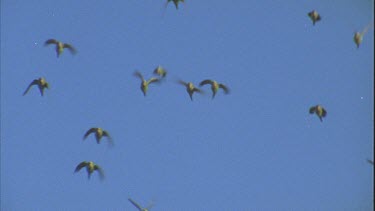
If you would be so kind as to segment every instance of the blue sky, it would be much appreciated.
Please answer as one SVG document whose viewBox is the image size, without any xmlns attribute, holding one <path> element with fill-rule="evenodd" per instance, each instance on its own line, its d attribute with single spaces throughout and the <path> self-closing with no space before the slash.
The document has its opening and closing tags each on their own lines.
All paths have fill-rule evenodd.
<svg viewBox="0 0 375 211">
<path fill-rule="evenodd" d="M 194 1 L 186 0 L 177 11 L 171 2 L 165 9 L 165 0 L 151 1 L 138 0 L 102 2 L 83 1 L 38 1 L 2 0 L 1 5 L 1 210 L 137 210 L 126 200 L 130 197 L 144 206 L 154 201 L 153 210 L 373 210 L 373 167 L 366 162 L 367 158 L 373 159 L 374 99 L 374 53 L 373 0 L 307 1 Z M 209 86 L 203 88 L 205 95 L 194 94 L 194 101 L 190 101 L 184 87 L 175 82 L 179 79 L 197 84 L 204 79 L 213 79 L 228 86 L 232 92 L 225 96 L 221 89 L 212 101 Z M 145 98 L 140 90 L 140 80 L 132 75 L 137 69 L 147 78 L 151 78 L 153 69 L 161 64 L 169 73 L 161 84 L 151 84 Z M 101 127 L 110 133 L 115 144 L 113 148 L 108 147 L 105 139 L 98 145 L 92 135 L 83 141 L 82 136 L 90 127 Z M 74 168 L 82 161 L 93 161 L 103 168 L 106 178 L 102 182 L 95 172 L 89 181 L 84 169 L 74 174 Z M 58 59 L 53 46 L 44 47 L 44 42 L 51 38 L 72 44 L 79 52 L 73 56 L 66 50 Z M 26 95 L 21 96 L 31 81 L 43 76 L 51 85 L 42 98 L 35 86 Z M 317 104 L 323 105 L 328 113 L 323 122 L 308 113 L 309 108 Z M 358 50 L 353 41 L 354 32 L 362 30 L 370 24 L 371 28 L 365 36 Z M 323 19 L 314 26 L 306 14 L 315 8 Z"/>
</svg>

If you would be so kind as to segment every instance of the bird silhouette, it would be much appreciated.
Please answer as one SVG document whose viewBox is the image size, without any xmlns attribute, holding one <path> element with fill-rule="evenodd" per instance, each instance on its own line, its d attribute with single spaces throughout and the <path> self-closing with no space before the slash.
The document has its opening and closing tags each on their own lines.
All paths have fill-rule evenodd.
<svg viewBox="0 0 375 211">
<path fill-rule="evenodd" d="M 308 15 L 312 21 L 313 23 L 314 26 L 315 24 L 315 23 L 321 20 L 321 17 L 316 10 L 312 10 L 312 11 L 308 13 Z"/>
<path fill-rule="evenodd" d="M 113 145 L 113 142 L 111 137 L 108 132 L 102 129 L 103 128 L 94 127 L 92 128 L 90 128 L 85 134 L 83 138 L 84 141 L 91 133 L 95 133 L 95 137 L 98 144 L 100 144 L 100 142 L 102 138 L 103 137 L 107 137 L 109 141 L 109 144 L 112 145 Z"/>
<path fill-rule="evenodd" d="M 130 198 L 127 199 L 140 211 L 149 211 L 153 206 L 153 204 L 150 205 L 145 208 L 142 207 L 136 202 Z"/>
<path fill-rule="evenodd" d="M 30 89 L 33 85 L 37 85 L 40 91 L 41 96 L 45 95 L 44 94 L 44 90 L 45 88 L 49 89 L 49 87 L 50 87 L 48 83 L 45 79 L 46 78 L 41 77 L 40 78 L 33 80 L 29 85 L 25 91 L 24 90 L 23 96 L 27 94 Z"/>
<path fill-rule="evenodd" d="M 149 84 L 157 82 L 161 81 L 160 80 L 160 79 L 152 77 L 152 78 L 147 81 L 144 78 L 140 72 L 136 71 L 133 75 L 141 79 L 141 86 L 140 86 L 142 93 L 143 91 L 144 96 L 146 96 Z"/>
<path fill-rule="evenodd" d="M 213 94 L 212 93 L 212 98 L 213 100 L 216 94 L 219 89 L 219 88 L 223 89 L 225 94 L 229 94 L 229 89 L 223 84 L 221 84 L 213 80 L 206 79 L 201 82 L 200 82 L 199 86 L 203 86 L 204 85 L 209 84 L 211 85 L 211 89 Z"/>
<path fill-rule="evenodd" d="M 323 120 L 321 119 L 327 115 L 327 114 L 326 110 L 320 105 L 315 105 L 317 106 L 314 106 L 309 109 L 309 113 L 312 114 L 316 113 L 316 114 L 319 118 L 322 123 Z"/>
<path fill-rule="evenodd" d="M 84 161 L 80 163 L 79 163 L 76 168 L 74 172 L 76 172 L 75 173 L 79 171 L 85 166 L 88 174 L 88 179 L 90 179 L 91 175 L 95 170 L 98 171 L 100 179 L 103 180 L 104 178 L 104 173 L 100 166 L 91 161 Z"/>
<path fill-rule="evenodd" d="M 194 92 L 202 93 L 204 92 L 194 86 L 192 82 L 188 82 L 188 83 L 181 80 L 179 80 L 178 83 L 185 86 L 186 87 L 186 91 L 187 91 L 189 95 L 191 100 L 193 101 L 193 96 Z"/>
<path fill-rule="evenodd" d="M 58 41 L 54 39 L 49 39 L 45 42 L 45 46 L 52 44 L 55 44 L 56 45 L 56 49 L 57 57 L 61 56 L 60 55 L 64 50 L 64 48 L 70 49 L 68 50 L 73 54 L 75 54 L 77 52 L 75 48 L 72 45 Z"/>
</svg>

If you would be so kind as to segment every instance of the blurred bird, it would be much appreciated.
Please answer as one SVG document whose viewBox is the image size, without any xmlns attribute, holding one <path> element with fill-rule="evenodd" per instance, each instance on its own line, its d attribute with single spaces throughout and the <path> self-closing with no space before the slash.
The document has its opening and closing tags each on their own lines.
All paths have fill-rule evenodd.
<svg viewBox="0 0 375 211">
<path fill-rule="evenodd" d="M 189 95 L 191 100 L 193 101 L 192 95 L 193 97 L 194 92 L 202 93 L 204 92 L 194 86 L 193 83 L 189 82 L 187 83 L 181 80 L 179 80 L 178 83 L 183 85 L 185 86 L 187 91 Z"/>
<path fill-rule="evenodd" d="M 85 166 L 88 174 L 88 179 L 90 179 L 91 174 L 96 170 L 98 171 L 100 179 L 104 179 L 104 173 L 100 166 L 91 161 L 87 162 L 88 161 L 84 161 L 77 165 L 77 166 L 75 170 L 75 173 L 79 171 Z"/>
<path fill-rule="evenodd" d="M 130 198 L 127 199 L 140 211 L 149 211 L 153 206 L 153 204 L 152 204 L 145 208 L 141 207 L 140 205 Z"/>
<path fill-rule="evenodd" d="M 108 132 L 102 129 L 103 128 L 98 128 L 92 127 L 94 128 L 90 128 L 85 134 L 83 138 L 84 141 L 91 133 L 95 133 L 95 137 L 98 144 L 100 143 L 102 137 L 104 136 L 108 138 L 110 145 L 113 145 L 113 142 L 111 137 Z"/>
<path fill-rule="evenodd" d="M 141 86 L 140 86 L 142 93 L 143 91 L 143 93 L 145 97 L 148 89 L 148 85 L 152 83 L 158 82 L 161 80 L 157 78 L 152 78 L 147 81 L 145 80 L 140 72 L 136 71 L 133 75 L 141 79 L 142 83 L 141 81 Z"/>
<path fill-rule="evenodd" d="M 315 105 L 317 106 L 314 106 L 309 109 L 309 113 L 311 114 L 316 113 L 316 114 L 319 118 L 322 123 L 323 120 L 321 119 L 327 115 L 327 114 L 326 110 L 320 105 Z"/>
<path fill-rule="evenodd" d="M 175 6 L 177 10 L 178 8 L 179 1 L 180 2 L 184 3 L 184 0 L 167 0 L 166 6 L 169 2 L 173 1 L 173 2 Z"/>
<path fill-rule="evenodd" d="M 223 84 L 217 83 L 216 81 L 207 79 L 200 82 L 199 86 L 202 86 L 207 84 L 211 84 L 211 88 L 213 95 L 212 94 L 212 98 L 213 100 L 216 94 L 220 87 L 221 88 L 223 89 L 225 94 L 229 94 L 229 89 Z"/>
<path fill-rule="evenodd" d="M 161 66 L 160 65 L 152 72 L 156 75 L 158 75 L 162 78 L 166 77 L 167 73 L 165 69 Z"/>
<path fill-rule="evenodd" d="M 315 25 L 315 23 L 321 20 L 321 17 L 316 10 L 314 10 L 310 12 L 309 11 L 308 15 L 313 22 L 313 25 Z"/>
<path fill-rule="evenodd" d="M 72 45 L 58 41 L 54 39 L 49 39 L 45 42 L 45 46 L 46 46 L 50 44 L 54 44 L 56 45 L 56 49 L 57 57 L 61 56 L 60 55 L 64 50 L 64 48 L 70 49 L 68 50 L 73 54 L 77 53 L 76 52 L 76 50 Z"/>
<path fill-rule="evenodd" d="M 373 24 L 373 22 L 370 23 L 366 26 L 362 32 L 355 32 L 354 34 L 354 38 L 353 38 L 355 43 L 358 49 L 361 43 L 362 43 L 364 34 L 367 33 L 367 32 L 369 29 Z"/>
<path fill-rule="evenodd" d="M 49 85 L 45 79 L 46 78 L 41 77 L 40 78 L 33 80 L 29 85 L 23 94 L 23 96 L 28 93 L 28 92 L 33 85 L 37 85 L 40 91 L 42 97 L 44 94 L 44 89 L 47 88 L 49 89 L 50 86 Z"/>
</svg>

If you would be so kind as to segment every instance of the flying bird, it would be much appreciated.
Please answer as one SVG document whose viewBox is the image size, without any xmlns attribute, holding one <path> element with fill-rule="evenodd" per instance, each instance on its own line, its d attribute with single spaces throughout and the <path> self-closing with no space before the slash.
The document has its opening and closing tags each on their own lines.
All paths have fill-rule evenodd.
<svg viewBox="0 0 375 211">
<path fill-rule="evenodd" d="M 103 136 L 108 138 L 110 145 L 113 145 L 112 139 L 108 132 L 102 129 L 103 128 L 98 128 L 92 127 L 94 128 L 90 128 L 85 134 L 83 138 L 84 141 L 91 133 L 95 133 L 95 137 L 98 144 L 100 144 L 100 142 Z"/>
<path fill-rule="evenodd" d="M 161 66 L 160 65 L 154 69 L 153 73 L 156 75 L 160 76 L 162 78 L 166 77 L 167 73 L 165 69 Z"/>
<path fill-rule="evenodd" d="M 314 106 L 309 109 L 309 113 L 312 114 L 316 113 L 316 114 L 319 118 L 322 123 L 323 120 L 321 119 L 327 115 L 327 114 L 326 110 L 320 105 L 315 105 L 317 106 Z"/>
<path fill-rule="evenodd" d="M 152 204 L 145 208 L 142 207 L 136 202 L 130 198 L 127 199 L 140 211 L 149 211 L 153 206 L 153 204 Z"/>
<path fill-rule="evenodd" d="M 49 89 L 50 86 L 49 85 L 45 79 L 46 78 L 41 77 L 40 78 L 33 80 L 29 85 L 25 91 L 24 90 L 23 96 L 27 94 L 30 89 L 33 85 L 37 85 L 40 91 L 42 97 L 44 94 L 44 90 L 45 88 Z"/>
<path fill-rule="evenodd" d="M 73 54 L 77 53 L 76 52 L 76 50 L 72 45 L 58 41 L 54 39 L 49 39 L 45 42 L 45 46 L 46 46 L 50 44 L 54 44 L 56 45 L 56 49 L 57 57 L 61 56 L 60 55 L 64 50 L 64 48 L 70 49 L 68 50 Z"/>
<path fill-rule="evenodd" d="M 373 24 L 374 23 L 369 23 L 371 24 L 368 24 L 362 32 L 355 32 L 354 34 L 354 38 L 353 38 L 355 43 L 357 47 L 358 49 L 361 43 L 362 43 L 364 34 L 367 33 L 367 32 L 369 29 Z"/>
<path fill-rule="evenodd" d="M 152 78 L 147 81 L 144 78 L 140 72 L 136 71 L 133 75 L 141 79 L 141 85 L 140 87 L 145 97 L 148 89 L 149 84 L 153 83 L 158 82 L 161 80 L 157 78 Z"/>
<path fill-rule="evenodd" d="M 179 80 L 178 83 L 185 86 L 186 87 L 186 91 L 187 91 L 189 95 L 191 100 L 193 101 L 193 96 L 194 92 L 202 93 L 204 92 L 194 86 L 192 82 L 188 82 L 188 83 L 181 80 Z"/>
<path fill-rule="evenodd" d="M 315 23 L 321 20 L 321 17 L 316 10 L 314 10 L 310 12 L 309 11 L 308 15 L 313 22 L 313 25 L 315 25 Z"/>
<path fill-rule="evenodd" d="M 89 180 L 91 175 L 95 170 L 98 171 L 100 179 L 104 179 L 104 173 L 100 166 L 91 161 L 84 161 L 77 165 L 77 166 L 75 170 L 75 173 L 79 171 L 85 166 L 88 174 L 88 178 Z"/>
<path fill-rule="evenodd" d="M 211 89 L 213 94 L 212 93 L 212 98 L 213 100 L 216 94 L 219 89 L 219 88 L 223 89 L 225 94 L 229 94 L 229 89 L 223 84 L 221 84 L 213 80 L 206 79 L 201 82 L 200 82 L 199 86 L 203 86 L 204 85 L 209 84 L 211 85 Z"/>
<path fill-rule="evenodd" d="M 167 0 L 166 6 L 169 2 L 173 1 L 173 2 L 175 6 L 177 10 L 178 8 L 179 2 L 185 3 L 184 2 L 184 0 Z"/>
</svg>

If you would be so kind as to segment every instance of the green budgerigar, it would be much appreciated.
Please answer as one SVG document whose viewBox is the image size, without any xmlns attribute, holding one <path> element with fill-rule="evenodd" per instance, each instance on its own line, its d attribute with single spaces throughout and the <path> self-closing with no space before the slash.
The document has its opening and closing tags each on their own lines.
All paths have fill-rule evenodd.
<svg viewBox="0 0 375 211">
<path fill-rule="evenodd" d="M 40 91 L 41 96 L 45 95 L 44 94 L 44 90 L 45 88 L 49 89 L 49 87 L 50 87 L 48 83 L 45 79 L 46 78 L 41 77 L 32 81 L 24 92 L 23 95 L 26 95 L 30 89 L 33 85 L 37 85 Z"/>
<path fill-rule="evenodd" d="M 111 145 L 113 145 L 112 137 L 110 135 L 107 131 L 102 129 L 103 128 L 96 127 L 92 127 L 94 128 L 90 128 L 84 135 L 83 140 L 85 140 L 91 133 L 95 133 L 95 137 L 98 145 L 99 143 L 100 145 L 100 140 L 101 142 L 102 137 L 107 137 L 110 144 Z"/>
<path fill-rule="evenodd" d="M 141 86 L 140 86 L 142 93 L 143 91 L 144 96 L 146 96 L 148 89 L 149 84 L 159 82 L 160 80 L 160 79 L 152 77 L 152 78 L 147 81 L 144 78 L 140 72 L 136 71 L 133 75 L 141 79 Z"/>
<path fill-rule="evenodd" d="M 74 172 L 76 172 L 75 173 L 79 171 L 83 168 L 86 167 L 86 168 L 88 175 L 88 179 L 90 179 L 91 174 L 95 171 L 97 171 L 101 180 L 104 179 L 104 173 L 101 167 L 93 162 L 91 161 L 84 161 L 80 163 L 79 163 L 76 168 Z"/>
<path fill-rule="evenodd" d="M 188 82 L 188 83 L 181 80 L 179 80 L 178 83 L 185 86 L 186 87 L 186 91 L 187 91 L 189 95 L 191 100 L 193 101 L 193 96 L 194 92 L 203 93 L 203 91 L 195 87 L 192 82 Z"/>
<path fill-rule="evenodd" d="M 321 20 L 321 16 L 319 14 L 316 10 L 312 10 L 312 11 L 308 13 L 308 17 L 309 16 L 313 23 L 314 26 L 315 24 L 315 23 Z"/>
<path fill-rule="evenodd" d="M 72 45 L 65 43 L 59 41 L 54 39 L 49 39 L 45 42 L 45 46 L 52 44 L 55 44 L 56 45 L 56 49 L 57 57 L 61 56 L 60 55 L 64 50 L 64 48 L 67 48 L 72 54 L 76 54 L 77 51 L 76 50 Z"/>
<path fill-rule="evenodd" d="M 153 73 L 156 75 L 160 76 L 161 78 L 165 78 L 167 74 L 166 70 L 161 66 L 160 65 L 154 69 Z"/>
<path fill-rule="evenodd" d="M 211 86 L 212 94 L 212 98 L 213 100 L 216 94 L 219 89 L 219 88 L 223 89 L 225 94 L 229 94 L 229 88 L 223 84 L 217 82 L 213 80 L 206 79 L 201 82 L 200 82 L 199 86 L 204 86 L 202 85 L 210 84 Z"/>
<path fill-rule="evenodd" d="M 322 123 L 323 119 L 321 118 L 326 117 L 327 113 L 325 109 L 320 105 L 317 105 L 315 106 L 310 107 L 309 112 L 310 114 L 314 114 L 315 113 L 319 118 Z"/>
</svg>

